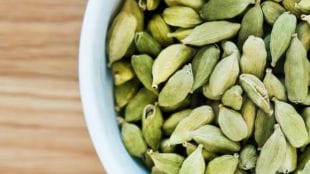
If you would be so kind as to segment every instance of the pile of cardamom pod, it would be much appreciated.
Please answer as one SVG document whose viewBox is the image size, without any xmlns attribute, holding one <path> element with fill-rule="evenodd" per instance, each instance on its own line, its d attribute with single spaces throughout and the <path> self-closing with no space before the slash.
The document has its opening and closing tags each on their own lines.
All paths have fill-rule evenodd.
<svg viewBox="0 0 310 174">
<path fill-rule="evenodd" d="M 121 135 L 125 146 L 131 155 L 141 160 L 152 174 L 270 174 L 282 173 L 310 174 L 310 66 L 309 59 L 310 37 L 310 0 L 163 0 L 124 0 L 119 12 L 113 20 L 108 33 L 108 57 L 114 80 L 115 108 L 119 115 L 118 120 L 121 126 Z"/>
</svg>

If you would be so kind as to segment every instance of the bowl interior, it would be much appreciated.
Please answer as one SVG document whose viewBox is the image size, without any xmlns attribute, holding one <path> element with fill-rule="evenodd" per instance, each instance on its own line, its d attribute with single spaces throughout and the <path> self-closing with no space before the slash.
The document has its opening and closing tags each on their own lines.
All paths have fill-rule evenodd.
<svg viewBox="0 0 310 174">
<path fill-rule="evenodd" d="M 90 134 L 97 153 L 107 172 L 113 174 L 146 174 L 147 172 L 144 167 L 137 162 L 129 155 L 124 147 L 120 137 L 120 132 L 116 120 L 116 115 L 114 111 L 113 88 L 111 75 L 106 65 L 106 35 L 110 20 L 113 16 L 121 0 L 90 0 L 86 11 L 82 29 L 80 45 L 79 72 L 80 88 L 83 107 L 85 117 Z"/>
</svg>

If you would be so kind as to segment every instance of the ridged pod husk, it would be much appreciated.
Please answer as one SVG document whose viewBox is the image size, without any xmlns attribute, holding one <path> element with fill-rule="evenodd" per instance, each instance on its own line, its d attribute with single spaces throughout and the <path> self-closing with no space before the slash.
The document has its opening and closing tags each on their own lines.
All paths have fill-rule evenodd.
<svg viewBox="0 0 310 174">
<path fill-rule="evenodd" d="M 147 29 L 151 34 L 162 46 L 163 47 L 165 47 L 173 43 L 173 38 L 167 36 L 167 34 L 171 32 L 171 30 L 168 25 L 167 25 L 163 19 L 159 14 L 154 14 L 156 15 L 153 15 L 151 19 L 150 19 L 148 24 Z"/>
<path fill-rule="evenodd" d="M 137 79 L 133 79 L 121 85 L 117 86 L 115 86 L 115 90 L 114 92 L 116 104 L 115 108 L 118 112 L 119 111 L 128 104 L 128 103 L 135 95 L 139 89 L 139 82 Z"/>
<path fill-rule="evenodd" d="M 297 3 L 301 0 L 283 0 L 282 3 L 285 9 L 292 13 L 298 17 L 300 17 L 301 13 L 301 11 L 298 7 L 297 9 L 296 3 Z"/>
<path fill-rule="evenodd" d="M 182 40 L 186 38 L 193 30 L 194 29 L 189 28 L 191 29 L 183 28 L 179 28 L 173 32 L 167 34 L 168 37 L 175 38 L 179 41 L 182 42 Z"/>
<path fill-rule="evenodd" d="M 183 146 L 186 150 L 186 154 L 189 155 L 193 153 L 198 147 L 198 146 L 193 143 L 189 142 L 184 143 L 182 144 Z M 202 152 L 203 158 L 207 161 L 209 161 L 213 159 L 218 156 L 216 153 L 212 152 L 210 152 L 206 150 L 203 147 Z"/>
<path fill-rule="evenodd" d="M 143 30 L 144 28 L 144 15 L 142 10 L 139 6 L 137 2 L 137 0 L 126 0 L 126 2 L 125 0 L 122 8 L 121 11 L 121 12 L 125 11 L 124 12 L 133 14 L 137 20 L 137 26 L 136 31 L 139 32 Z"/>
<path fill-rule="evenodd" d="M 257 151 L 255 146 L 253 145 L 245 145 L 242 149 L 240 153 L 239 162 L 239 168 L 243 169 L 244 170 L 249 170 L 255 168 L 257 160 Z"/>
<path fill-rule="evenodd" d="M 234 85 L 234 86 L 225 91 L 225 92 L 222 97 L 221 100 L 224 105 L 229 107 L 235 110 L 240 110 L 242 106 L 243 101 L 243 97 L 242 96 L 243 92 L 242 88 L 238 85 Z"/>
<path fill-rule="evenodd" d="M 195 9 L 200 9 L 201 7 L 205 2 L 204 0 L 165 0 L 166 4 L 169 6 L 175 6 L 179 5 L 188 6 Z"/>
<path fill-rule="evenodd" d="M 159 5 L 161 1 L 162 0 L 139 0 L 139 4 L 140 8 L 143 8 L 141 9 L 151 11 L 156 10 Z"/>
<path fill-rule="evenodd" d="M 266 70 L 265 76 L 263 82 L 268 92 L 270 98 L 275 97 L 280 100 L 285 101 L 287 100 L 286 90 L 284 84 L 272 73 L 272 69 L 268 68 Z"/>
<path fill-rule="evenodd" d="M 139 53 L 143 54 L 147 54 L 154 57 L 158 56 L 161 50 L 161 46 L 149 33 L 145 32 L 137 32 L 135 36 L 135 43 L 136 47 L 139 52 Z"/>
<path fill-rule="evenodd" d="M 305 122 L 307 130 L 308 130 L 308 138 L 309 136 L 308 141 L 309 144 L 310 142 L 310 108 L 309 106 L 305 108 L 302 113 L 302 116 Z"/>
<path fill-rule="evenodd" d="M 246 98 L 243 103 L 241 111 L 241 115 L 242 115 L 244 120 L 245 120 L 248 130 L 248 134 L 246 138 L 248 138 L 252 136 L 253 134 L 255 122 L 256 116 L 256 112 L 257 108 L 253 102 L 248 98 Z"/>
<path fill-rule="evenodd" d="M 310 1 L 308 0 L 300 0 L 299 2 L 295 4 L 295 8 L 299 9 L 302 13 L 304 13 L 309 14 L 310 12 Z"/>
<path fill-rule="evenodd" d="M 214 159 L 208 163 L 207 168 L 205 174 L 234 174 L 238 166 L 238 155 L 236 154 L 234 155 L 226 155 L 220 156 Z"/>
<path fill-rule="evenodd" d="M 184 161 L 179 172 L 179 174 L 193 174 L 191 173 L 198 174 L 204 174 L 205 170 L 205 165 L 206 165 L 204 160 L 203 153 L 203 146 L 201 145 L 199 145 L 194 152 L 191 153 Z"/>
<path fill-rule="evenodd" d="M 152 160 L 154 163 L 154 167 L 155 167 L 157 172 L 161 172 L 167 174 L 178 174 L 182 164 L 184 160 L 184 157 L 175 153 L 162 153 L 150 151 L 148 151 L 149 155 L 150 155 Z"/>
<path fill-rule="evenodd" d="M 310 26 L 309 24 L 305 22 L 302 22 L 298 24 L 297 27 L 296 31 L 298 35 L 299 40 L 301 41 L 307 51 L 309 51 L 310 45 Z"/>
<path fill-rule="evenodd" d="M 111 66 L 114 82 L 114 84 L 117 86 L 123 84 L 128 81 L 134 78 L 135 76 L 134 72 L 130 63 L 126 61 L 118 61 L 120 62 L 116 62 Z"/>
<path fill-rule="evenodd" d="M 259 109 L 257 112 L 255 122 L 254 136 L 255 140 L 258 145 L 258 147 L 262 147 L 270 136 L 272 135 L 275 122 L 275 118 L 274 114 L 270 116 L 269 116 L 263 111 Z"/>
<path fill-rule="evenodd" d="M 163 139 L 161 142 L 160 146 L 160 150 L 164 153 L 171 153 L 175 152 L 176 148 L 176 147 L 175 145 L 171 145 L 169 142 L 169 139 Z"/>
<path fill-rule="evenodd" d="M 186 28 L 190 28 L 195 26 L 201 23 L 202 21 L 200 18 L 199 14 L 193 9 L 189 7 L 183 6 L 172 6 L 174 7 L 169 7 L 164 10 L 163 13 L 163 18 L 165 22 L 169 25 L 177 27 Z"/>
<path fill-rule="evenodd" d="M 281 167 L 278 170 L 278 172 L 283 173 L 290 173 L 294 171 L 297 167 L 297 149 L 288 143 L 287 142 L 286 153 L 283 163 L 282 161 L 282 163 Z"/>
<path fill-rule="evenodd" d="M 191 109 L 186 109 L 172 114 L 167 118 L 169 119 L 166 119 L 163 125 L 163 130 L 166 135 L 171 135 L 177 126 L 180 121 L 189 116 L 192 111 Z"/>
<path fill-rule="evenodd" d="M 235 53 L 237 56 L 238 60 L 240 60 L 241 54 L 240 56 L 240 51 L 238 47 L 234 42 L 230 41 L 223 41 L 221 44 L 221 46 L 223 50 L 223 57 L 226 57 L 231 55 Z"/>
<path fill-rule="evenodd" d="M 266 1 L 262 3 L 262 9 L 264 16 L 265 20 L 268 24 L 273 25 L 274 23 L 280 15 L 286 11 L 280 4 L 270 1 Z"/>
</svg>

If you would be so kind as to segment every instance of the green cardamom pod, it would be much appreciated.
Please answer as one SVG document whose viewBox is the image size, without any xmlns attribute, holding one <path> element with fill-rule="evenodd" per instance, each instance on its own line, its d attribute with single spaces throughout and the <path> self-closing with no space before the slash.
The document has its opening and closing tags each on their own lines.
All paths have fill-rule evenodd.
<svg viewBox="0 0 310 174">
<path fill-rule="evenodd" d="M 241 24 L 241 26 L 238 38 L 238 45 L 241 47 L 248 38 L 248 37 L 252 35 L 258 37 L 262 37 L 263 35 L 263 28 L 264 18 L 262 9 L 260 4 L 260 0 L 256 0 L 256 4 L 254 7 L 247 11 L 247 12 L 243 18 Z"/>
<path fill-rule="evenodd" d="M 239 81 L 243 89 L 251 100 L 261 109 L 265 112 L 270 115 L 274 112 L 273 111 L 270 105 L 270 102 L 267 90 L 262 81 L 255 76 L 250 74 L 241 74 L 239 77 Z"/>
<path fill-rule="evenodd" d="M 303 171 L 309 170 L 310 160 L 310 147 L 307 147 L 305 151 L 302 153 L 301 154 L 298 160 L 298 167 L 296 171 L 296 174 L 309 174 Z"/>
<path fill-rule="evenodd" d="M 287 142 L 286 150 L 286 154 L 283 162 L 282 163 L 281 167 L 278 170 L 278 172 L 283 173 L 290 173 L 294 171 L 297 167 L 297 152 L 296 148 L 291 145 L 288 143 Z"/>
<path fill-rule="evenodd" d="M 298 36 L 299 40 L 301 41 L 304 46 L 307 52 L 308 50 L 309 52 L 310 44 L 310 26 L 309 24 L 305 22 L 302 22 L 298 24 L 296 29 Z"/>
<path fill-rule="evenodd" d="M 207 168 L 205 174 L 234 174 L 237 169 L 238 165 L 238 155 L 236 154 L 234 155 L 225 155 L 218 157 L 214 159 L 208 163 Z"/>
<path fill-rule="evenodd" d="M 138 32 L 143 30 L 144 28 L 144 15 L 142 10 L 139 6 L 137 2 L 137 0 L 126 0 L 126 2 L 125 0 L 122 8 L 121 11 L 123 11 L 127 13 L 130 13 L 134 15 L 137 21 L 138 22 L 136 31 Z"/>
<path fill-rule="evenodd" d="M 166 4 L 169 6 L 174 6 L 181 5 L 190 7 L 196 9 L 200 9 L 201 7 L 205 2 L 204 0 L 165 0 Z"/>
<path fill-rule="evenodd" d="M 163 117 L 161 112 L 158 106 L 156 105 L 148 105 L 146 106 L 145 107 L 142 116 L 142 130 L 143 136 L 146 142 L 153 150 L 157 150 L 158 149 L 160 145 L 160 141 L 162 137 L 162 133 Z"/>
<path fill-rule="evenodd" d="M 157 97 L 157 96 L 150 91 L 144 88 L 141 88 L 138 93 L 130 100 L 125 109 L 125 120 L 128 122 L 135 122 L 141 120 L 142 118 L 143 111 L 145 106 L 149 104 L 153 104 L 156 101 Z"/>
<path fill-rule="evenodd" d="M 235 84 L 238 77 L 240 71 L 239 68 L 239 64 L 238 60 L 237 53 L 234 53 L 229 56 L 225 58 L 224 58 L 217 64 L 212 73 L 209 80 L 209 83 L 204 86 L 203 88 L 203 92 L 204 94 L 207 98 L 215 100 L 219 100 L 226 90 Z"/>
<path fill-rule="evenodd" d="M 166 174 L 178 174 L 184 159 L 183 157 L 177 154 L 173 153 L 161 153 L 150 151 L 148 152 L 151 157 L 153 161 L 157 171 L 160 171 Z"/>
<path fill-rule="evenodd" d="M 182 28 L 179 28 L 173 32 L 167 34 L 168 37 L 175 38 L 179 41 L 180 41 L 180 42 L 188 36 L 193 30 L 194 29 L 188 29 L 184 28 L 186 29 Z"/>
<path fill-rule="evenodd" d="M 223 41 L 221 45 L 224 52 L 223 53 L 223 57 L 227 57 L 233 54 L 236 54 L 239 61 L 240 59 L 240 53 L 239 49 L 235 43 L 231 41 Z"/>
<path fill-rule="evenodd" d="M 307 53 L 304 47 L 297 37 L 297 35 L 294 35 L 289 48 L 288 49 L 286 54 L 286 58 L 284 66 L 285 80 L 285 85 L 287 90 L 288 96 L 288 98 L 291 102 L 298 103 L 302 102 L 306 97 L 308 93 L 309 71 L 307 55 Z"/>
<path fill-rule="evenodd" d="M 171 153 L 175 152 L 176 147 L 175 145 L 171 145 L 169 141 L 169 139 L 166 139 L 162 140 L 160 147 L 162 148 L 160 148 L 163 153 Z"/>
<path fill-rule="evenodd" d="M 235 110 L 240 110 L 242 106 L 242 102 L 243 100 L 242 96 L 243 92 L 242 88 L 238 85 L 234 85 L 236 86 L 233 86 L 227 90 L 226 91 L 223 95 L 221 100 L 224 105 L 230 107 Z"/>
<path fill-rule="evenodd" d="M 152 167 L 151 174 L 166 174 L 166 173 L 162 171 L 155 167 Z"/>
<path fill-rule="evenodd" d="M 142 54 L 147 54 L 154 57 L 158 56 L 161 50 L 161 46 L 151 35 L 146 32 L 137 32 L 135 36 L 135 42 L 137 50 Z"/>
<path fill-rule="evenodd" d="M 271 116 L 268 116 L 265 112 L 260 109 L 258 109 L 256 116 L 254 130 L 254 136 L 255 140 L 258 145 L 258 147 L 262 147 L 271 135 L 272 135 L 274 127 L 275 122 L 275 118 L 273 113 Z"/>
<path fill-rule="evenodd" d="M 297 20 L 295 16 L 287 12 L 284 12 L 283 14 L 279 16 L 273 26 L 271 34 L 270 46 L 272 58 L 272 61 L 271 66 L 275 68 L 276 64 L 280 58 L 285 52 L 289 46 L 292 36 L 294 33 L 296 28 Z"/>
<path fill-rule="evenodd" d="M 185 142 L 191 140 L 191 132 L 206 124 L 207 124 L 211 123 L 214 119 L 214 114 L 212 108 L 209 106 L 206 105 L 195 108 L 190 114 L 190 115 L 185 118 L 181 120 L 175 129 L 170 138 L 170 143 L 173 144 L 180 144 Z"/>
<path fill-rule="evenodd" d="M 268 92 L 270 98 L 275 97 L 280 100 L 285 101 L 287 100 L 286 91 L 285 87 L 284 86 L 280 80 L 272 73 L 272 69 L 268 68 L 267 67 L 266 72 L 263 82 Z"/>
<path fill-rule="evenodd" d="M 121 134 L 123 142 L 126 148 L 130 154 L 136 157 L 142 158 L 144 153 L 147 151 L 147 146 L 143 138 L 142 133 L 139 127 L 134 124 L 123 122 L 122 125 L 121 130 Z"/>
<path fill-rule="evenodd" d="M 175 73 L 167 82 L 161 91 L 159 95 L 158 100 L 159 106 L 163 107 L 164 108 L 172 108 L 175 106 L 177 106 L 185 100 L 189 94 L 192 88 L 193 82 L 193 77 L 191 65 L 186 65 L 185 67 Z"/>
<path fill-rule="evenodd" d="M 130 80 L 134 78 L 135 75 L 130 63 L 123 61 L 119 61 L 114 63 L 111 68 L 112 70 L 113 75 L 114 83 L 116 86 L 121 85 Z"/>
<path fill-rule="evenodd" d="M 283 8 L 280 4 L 270 1 L 264 1 L 266 2 L 262 3 L 262 9 L 264 16 L 265 19 L 268 24 L 273 25 L 279 16 L 286 11 L 285 8 Z"/>
<path fill-rule="evenodd" d="M 144 153 L 144 155 L 142 160 L 143 162 L 148 168 L 152 169 L 154 167 L 155 169 L 154 164 L 151 158 L 151 157 L 147 151 Z M 156 169 L 155 171 L 157 171 Z"/>
<path fill-rule="evenodd" d="M 146 55 L 133 55 L 131 59 L 131 63 L 135 73 L 137 77 L 144 86 L 147 89 L 157 95 L 158 93 L 158 91 L 152 87 L 152 74 L 153 60 L 150 56 Z"/>
<path fill-rule="evenodd" d="M 188 109 L 184 110 L 174 113 L 170 116 L 169 116 L 167 120 L 166 119 L 163 125 L 163 130 L 166 136 L 167 135 L 171 135 L 177 126 L 180 121 L 189 116 L 192 111 L 192 109 Z"/>
<path fill-rule="evenodd" d="M 241 169 L 237 168 L 234 174 L 249 174 L 247 172 Z"/>
<path fill-rule="evenodd" d="M 173 39 L 167 36 L 167 34 L 171 32 L 171 31 L 169 27 L 165 22 L 161 16 L 157 14 L 155 14 L 149 21 L 147 28 L 148 30 L 154 38 L 155 39 L 163 46 L 161 47 L 165 47 L 173 43 Z"/>
<path fill-rule="evenodd" d="M 182 44 L 174 44 L 169 46 L 163 50 L 161 52 L 155 60 L 153 66 L 152 70 L 153 80 L 152 87 L 157 88 L 160 83 L 164 82 L 177 70 L 185 63 L 189 61 L 193 55 L 195 51 L 193 49 Z"/>
<path fill-rule="evenodd" d="M 234 141 L 240 141 L 245 138 L 247 137 L 248 133 L 247 125 L 241 114 L 233 110 L 227 108 L 221 105 L 220 106 L 219 115 L 218 117 L 219 125 L 223 133 L 230 139 Z"/>
<path fill-rule="evenodd" d="M 119 111 L 128 104 L 129 101 L 134 97 L 137 92 L 139 88 L 139 82 L 137 79 L 133 79 L 121 85 L 117 86 L 115 86 L 115 92 L 114 90 L 115 95 L 116 105 L 115 107 L 117 111 Z"/>
<path fill-rule="evenodd" d="M 211 44 L 234 37 L 238 32 L 240 28 L 240 24 L 238 23 L 233 23 L 225 21 L 215 21 L 213 22 L 207 22 L 200 25 L 194 28 L 192 32 L 184 39 L 181 41 L 185 44 L 187 44 L 197 46 L 201 46 Z"/>
<path fill-rule="evenodd" d="M 202 18 L 203 18 L 207 20 L 213 20 L 228 19 L 233 18 L 241 14 L 250 4 L 254 4 L 255 2 L 255 0 L 220 0 L 222 1 L 214 0 L 210 0 L 205 4 L 203 5 L 201 11 L 200 11 Z"/>
<path fill-rule="evenodd" d="M 310 15 L 303 15 L 305 14 L 301 15 L 301 20 L 305 21 L 306 22 L 310 25 Z"/>
<path fill-rule="evenodd" d="M 309 15 L 310 11 L 310 1 L 308 0 L 300 0 L 299 2 L 295 4 L 295 7 L 300 10 L 300 11 L 304 13 L 308 13 Z"/>
<path fill-rule="evenodd" d="M 309 106 L 305 108 L 302 113 L 302 116 L 305 122 L 308 133 L 308 141 L 307 145 L 308 144 L 310 143 L 310 108 Z"/>
<path fill-rule="evenodd" d="M 310 105 L 310 92 L 309 94 L 310 91 L 309 91 L 307 96 L 306 97 L 301 103 L 302 104 L 308 106 Z"/>
<path fill-rule="evenodd" d="M 161 0 L 139 0 L 139 4 L 140 8 L 142 8 L 144 10 L 152 11 L 157 9 L 159 5 Z"/>
<path fill-rule="evenodd" d="M 179 174 L 193 174 L 191 173 L 198 174 L 204 174 L 205 170 L 205 163 L 203 155 L 203 146 L 201 145 L 199 145 L 196 150 L 187 157 L 184 161 L 179 172 Z"/>
<path fill-rule="evenodd" d="M 220 49 L 216 46 L 218 45 L 210 45 L 212 46 L 207 46 L 200 49 L 197 53 L 192 62 L 193 73 L 194 77 L 194 83 L 192 89 L 192 91 L 194 91 L 203 85 L 207 82 L 210 76 L 220 57 Z"/>
<path fill-rule="evenodd" d="M 186 152 L 188 156 L 189 155 L 193 153 L 197 148 L 198 146 L 192 143 L 188 142 L 181 144 L 186 148 Z M 202 151 L 203 158 L 208 161 L 209 161 L 215 158 L 216 156 L 217 158 L 217 154 L 208 151 L 204 149 Z"/>
<path fill-rule="evenodd" d="M 266 64 L 267 60 L 267 53 L 263 39 L 253 36 L 249 36 L 247 40 L 245 42 L 243 46 L 243 54 L 240 61 L 240 65 L 242 73 L 252 74 L 258 77 L 258 78 L 262 78 L 263 77 Z"/>
<path fill-rule="evenodd" d="M 284 133 L 286 137 L 292 146 L 297 148 L 301 147 L 307 143 L 308 141 L 308 134 L 305 123 L 301 116 L 297 112 L 294 107 L 287 103 L 280 101 L 275 98 L 272 99 L 275 103 L 275 115 L 276 119 Z"/>
<path fill-rule="evenodd" d="M 163 13 L 163 18 L 166 23 L 171 26 L 186 28 L 190 28 L 195 26 L 201 23 L 202 21 L 200 18 L 199 14 L 193 9 L 189 7 L 181 6 L 172 6 L 174 7 L 169 7 L 164 10 Z"/>
<path fill-rule="evenodd" d="M 239 163 L 239 167 L 244 170 L 249 170 L 255 168 L 257 159 L 257 154 L 256 147 L 254 145 L 248 144 L 243 147 L 240 153 L 240 158 L 239 156 L 240 161 Z"/>
<path fill-rule="evenodd" d="M 284 8 L 298 17 L 302 14 L 301 13 L 300 9 L 296 7 L 296 3 L 297 3 L 301 0 L 283 0 L 282 3 L 282 4 L 284 7 Z"/>
<path fill-rule="evenodd" d="M 246 98 L 242 106 L 241 113 L 242 116 L 246 123 L 248 130 L 248 134 L 246 138 L 250 138 L 251 137 L 253 133 L 254 127 L 256 116 L 256 111 L 257 109 L 254 103 L 248 98 Z"/>
<path fill-rule="evenodd" d="M 308 162 L 305 166 L 301 173 L 302 174 L 309 174 L 310 172 L 310 162 Z"/>
<path fill-rule="evenodd" d="M 286 141 L 281 129 L 277 124 L 273 133 L 269 139 L 266 142 L 262 148 L 257 160 L 256 167 L 255 172 L 256 170 L 256 174 L 274 174 L 280 167 L 285 157 L 286 151 Z"/>
<path fill-rule="evenodd" d="M 191 136 L 193 140 L 199 144 L 202 144 L 206 150 L 211 152 L 218 153 L 223 153 L 238 152 L 240 149 L 240 144 L 237 142 L 232 141 L 226 137 L 218 127 L 211 125 L 206 125 L 196 130 L 191 132 Z"/>
</svg>

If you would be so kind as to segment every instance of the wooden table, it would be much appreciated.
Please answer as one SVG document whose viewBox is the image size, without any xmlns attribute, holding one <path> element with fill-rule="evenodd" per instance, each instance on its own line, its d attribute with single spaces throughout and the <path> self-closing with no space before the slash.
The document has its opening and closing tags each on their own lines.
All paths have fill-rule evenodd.
<svg viewBox="0 0 310 174">
<path fill-rule="evenodd" d="M 87 0 L 0 0 L 0 174 L 95 174 L 104 172 L 95 153 L 88 134 L 82 112 L 78 86 L 78 48 L 81 23 Z"/>
</svg>

